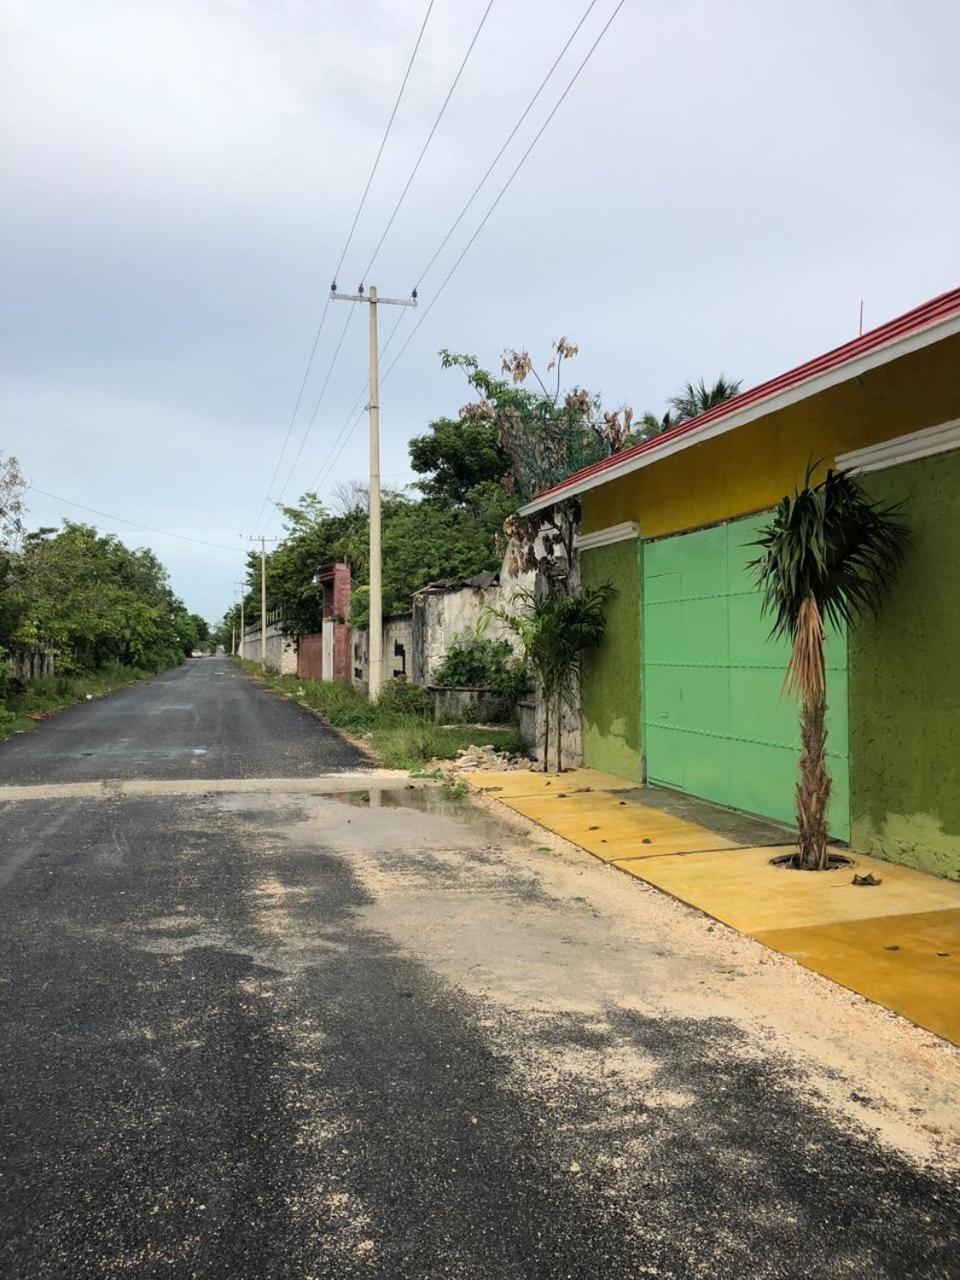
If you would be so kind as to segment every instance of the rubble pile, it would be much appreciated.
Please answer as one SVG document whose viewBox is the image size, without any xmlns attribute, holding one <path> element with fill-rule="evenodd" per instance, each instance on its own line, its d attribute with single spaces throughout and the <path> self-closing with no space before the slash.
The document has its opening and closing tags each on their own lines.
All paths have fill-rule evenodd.
<svg viewBox="0 0 960 1280">
<path fill-rule="evenodd" d="M 497 771 L 530 769 L 531 761 L 523 756 L 499 751 L 492 745 L 487 745 L 472 745 L 460 751 L 455 761 L 440 762 L 440 767 L 449 772 L 458 773 L 470 773 L 486 771 Z"/>
</svg>

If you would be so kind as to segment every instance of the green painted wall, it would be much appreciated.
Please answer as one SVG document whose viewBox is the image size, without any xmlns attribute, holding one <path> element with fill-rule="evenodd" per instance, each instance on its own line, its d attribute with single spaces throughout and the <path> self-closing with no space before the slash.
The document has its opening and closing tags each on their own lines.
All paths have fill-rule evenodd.
<svg viewBox="0 0 960 1280">
<path fill-rule="evenodd" d="M 757 557 L 756 539 L 772 517 L 767 513 L 643 544 L 644 738 L 648 779 L 731 807 L 793 823 L 800 743 L 799 706 L 782 690 L 790 653 L 789 641 L 771 638 L 771 620 L 762 611 L 762 597 L 751 562 Z M 847 647 L 844 629 L 827 634 L 828 733 L 827 754 L 833 784 L 827 821 L 832 836 L 849 840 Z"/>
<path fill-rule="evenodd" d="M 596 587 L 608 581 L 616 587 L 616 594 L 609 605 L 607 627 L 603 645 L 588 655 L 584 664 L 582 681 L 583 731 L 583 758 L 586 765 L 638 780 L 642 777 L 641 728 L 641 662 L 639 558 L 637 540 L 631 539 L 602 547 L 581 552 L 581 576 L 584 587 Z"/>
<path fill-rule="evenodd" d="M 863 483 L 870 493 L 888 502 L 900 502 L 913 534 L 913 547 L 877 622 L 867 619 L 851 630 L 849 645 L 852 847 L 944 876 L 960 880 L 960 450 L 863 476 Z"/>
</svg>

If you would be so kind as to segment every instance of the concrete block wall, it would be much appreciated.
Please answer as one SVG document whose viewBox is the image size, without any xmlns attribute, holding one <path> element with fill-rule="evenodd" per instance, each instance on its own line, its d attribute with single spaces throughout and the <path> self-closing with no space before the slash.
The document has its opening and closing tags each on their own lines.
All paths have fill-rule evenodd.
<svg viewBox="0 0 960 1280">
<path fill-rule="evenodd" d="M 53 652 L 41 645 L 31 645 L 12 649 L 4 659 L 10 676 L 23 682 L 43 676 L 52 675 L 55 669 L 55 661 Z"/>
<path fill-rule="evenodd" d="M 411 612 L 385 616 L 383 623 L 383 681 L 393 678 L 404 677 L 412 681 L 413 628 Z M 352 678 L 354 683 L 366 687 L 368 680 L 368 630 L 353 629 L 351 638 L 352 660 Z"/>
<path fill-rule="evenodd" d="M 296 674 L 297 668 L 296 646 L 293 640 L 283 634 L 279 615 L 268 615 L 266 654 L 265 666 L 267 670 L 281 674 Z M 259 622 L 247 629 L 241 642 L 239 656 L 257 663 L 261 662 L 261 628 Z"/>
</svg>

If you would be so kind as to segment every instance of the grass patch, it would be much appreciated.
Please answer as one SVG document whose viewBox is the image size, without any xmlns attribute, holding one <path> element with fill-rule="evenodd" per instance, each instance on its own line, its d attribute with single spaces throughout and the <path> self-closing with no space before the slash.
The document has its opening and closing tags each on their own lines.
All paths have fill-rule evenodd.
<svg viewBox="0 0 960 1280">
<path fill-rule="evenodd" d="M 88 695 L 95 697 L 138 682 L 157 674 L 155 671 L 109 664 L 95 671 L 70 675 L 56 674 L 37 678 L 27 682 L 22 692 L 14 692 L 7 688 L 0 701 L 0 741 L 16 733 L 36 728 L 38 721 L 29 717 L 55 711 L 65 706 L 85 701 Z"/>
<path fill-rule="evenodd" d="M 258 664 L 245 660 L 233 659 L 242 669 L 261 678 L 266 685 L 287 694 L 321 714 L 335 727 L 356 735 L 371 734 L 366 744 L 384 767 L 416 771 L 432 759 L 446 760 L 455 758 L 458 752 L 472 745 L 494 745 L 499 750 L 521 753 L 526 749 L 517 729 L 480 727 L 468 725 L 437 725 L 430 719 L 425 703 L 416 697 L 416 686 L 406 686 L 402 695 L 389 684 L 377 703 L 371 703 L 362 689 L 345 682 L 302 680 L 295 676 L 281 676 L 271 673 L 261 674 Z"/>
<path fill-rule="evenodd" d="M 370 745 L 385 767 L 412 770 L 417 770 L 430 760 L 452 760 L 462 750 L 472 745 L 494 745 L 498 750 L 521 754 L 526 751 L 519 731 L 511 728 L 489 728 L 470 726 L 445 726 L 428 724 L 374 730 Z"/>
</svg>

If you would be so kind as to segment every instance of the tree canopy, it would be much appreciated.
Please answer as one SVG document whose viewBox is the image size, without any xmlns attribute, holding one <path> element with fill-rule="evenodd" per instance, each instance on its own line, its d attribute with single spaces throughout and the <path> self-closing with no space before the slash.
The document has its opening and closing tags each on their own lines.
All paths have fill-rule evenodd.
<svg viewBox="0 0 960 1280">
<path fill-rule="evenodd" d="M 411 467 L 418 477 L 411 491 L 385 491 L 382 500 L 383 591 L 385 613 L 408 610 L 414 592 L 433 580 L 467 577 L 499 567 L 508 535 L 516 535 L 517 568 L 532 568 L 535 552 L 569 563 L 578 515 L 575 502 L 528 523 L 515 518 L 517 506 L 576 471 L 678 421 L 675 410 L 658 420 L 649 415 L 635 424 L 630 406 L 605 409 L 598 394 L 565 383 L 565 370 L 579 349 L 563 337 L 554 342 L 542 373 L 527 351 L 506 350 L 497 373 L 483 369 L 474 355 L 441 350 L 441 365 L 464 373 L 472 396 L 456 415 L 438 417 L 408 443 Z M 324 565 L 347 559 L 352 567 L 351 623 L 366 625 L 369 533 L 366 488 L 355 482 L 338 486 L 331 509 L 314 493 L 305 494 L 297 505 L 284 507 L 284 538 L 268 558 L 268 609 L 277 609 L 289 634 L 313 633 L 322 627 L 323 592 L 316 575 Z M 248 562 L 244 620 L 249 627 L 260 617 L 260 557 L 252 552 Z M 239 627 L 239 608 L 235 605 L 222 620 L 215 638 L 226 647 L 232 627 Z M 723 379 L 703 394 L 733 393 L 737 386 Z"/>
<path fill-rule="evenodd" d="M 150 549 L 131 550 L 112 535 L 102 535 L 90 525 L 65 520 L 60 528 L 44 528 L 23 532 L 22 481 L 12 459 L 0 470 L 0 653 L 22 646 L 42 645 L 53 651 L 59 671 L 66 673 L 94 669 L 108 662 L 154 670 L 171 665 L 208 640 L 209 629 L 204 619 L 189 613 L 171 589 L 166 570 Z"/>
</svg>

